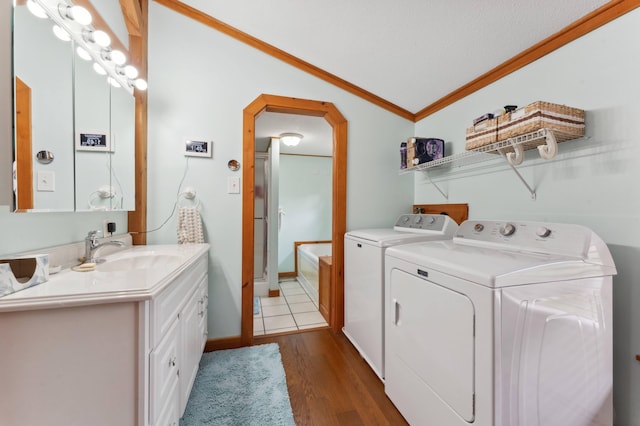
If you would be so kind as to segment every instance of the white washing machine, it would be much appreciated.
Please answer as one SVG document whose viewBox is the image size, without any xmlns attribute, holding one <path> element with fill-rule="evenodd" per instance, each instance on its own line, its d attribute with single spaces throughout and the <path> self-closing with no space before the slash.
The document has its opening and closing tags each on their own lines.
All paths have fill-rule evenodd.
<svg viewBox="0 0 640 426">
<path fill-rule="evenodd" d="M 405 245 L 388 249 L 385 260 L 386 302 L 385 392 L 411 425 L 469 426 L 579 426 L 612 424 L 612 276 L 617 272 L 605 243 L 590 230 L 578 225 L 525 222 L 465 221 L 452 240 Z"/>
<path fill-rule="evenodd" d="M 384 252 L 389 247 L 418 241 L 451 239 L 458 227 L 457 223 L 445 215 L 415 214 L 406 214 L 399 217 L 393 229 L 367 229 L 351 231 L 345 234 L 344 247 L 344 333 L 379 377 L 384 379 Z"/>
</svg>

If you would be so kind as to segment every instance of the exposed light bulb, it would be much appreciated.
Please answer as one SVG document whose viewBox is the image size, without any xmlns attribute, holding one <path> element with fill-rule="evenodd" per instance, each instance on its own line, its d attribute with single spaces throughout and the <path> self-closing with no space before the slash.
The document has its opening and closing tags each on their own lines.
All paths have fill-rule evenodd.
<svg viewBox="0 0 640 426">
<path fill-rule="evenodd" d="M 26 4 L 29 11 L 35 16 L 39 18 L 47 18 L 47 15 L 44 9 L 38 4 L 35 1 L 31 0 L 27 0 Z"/>
<path fill-rule="evenodd" d="M 100 65 L 98 63 L 94 63 L 93 66 L 94 71 L 99 74 L 102 75 L 106 75 L 107 73 L 105 69 Z"/>
<path fill-rule="evenodd" d="M 79 57 L 87 61 L 92 59 L 90 55 L 86 50 L 79 46 L 78 46 L 76 50 L 77 53 Z"/>
<path fill-rule="evenodd" d="M 81 25 L 89 25 L 92 21 L 92 17 L 89 11 L 83 7 L 75 5 L 71 6 L 62 3 L 59 7 L 59 11 L 62 17 L 72 20 L 77 23 Z"/>
<path fill-rule="evenodd" d="M 120 88 L 121 86 L 114 78 L 110 77 L 108 77 L 107 80 L 113 87 Z"/>
<path fill-rule="evenodd" d="M 69 41 L 72 39 L 71 38 L 67 31 L 66 31 L 57 25 L 53 25 L 53 32 L 57 38 L 63 41 Z"/>
<path fill-rule="evenodd" d="M 133 66 L 132 65 L 128 65 L 124 67 L 123 71 L 125 76 L 130 79 L 134 79 L 138 77 L 139 73 L 137 69 Z"/>
<path fill-rule="evenodd" d="M 100 30 L 95 30 L 97 31 L 93 31 L 92 35 L 93 39 L 93 42 L 99 46 L 103 47 L 107 47 L 111 44 L 111 39 L 109 35 L 105 32 Z"/>
<path fill-rule="evenodd" d="M 123 65 L 126 61 L 126 56 L 121 51 L 117 50 L 114 50 L 110 52 L 110 58 L 113 63 L 117 65 Z"/>
<path fill-rule="evenodd" d="M 143 91 L 147 90 L 148 85 L 146 81 L 143 79 L 140 78 L 135 80 L 134 85 L 137 89 Z"/>
</svg>

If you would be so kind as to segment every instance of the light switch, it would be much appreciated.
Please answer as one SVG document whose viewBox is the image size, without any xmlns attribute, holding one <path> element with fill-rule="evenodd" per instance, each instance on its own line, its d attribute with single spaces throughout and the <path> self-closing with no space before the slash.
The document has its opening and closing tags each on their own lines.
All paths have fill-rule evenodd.
<svg viewBox="0 0 640 426">
<path fill-rule="evenodd" d="M 230 194 L 239 194 L 240 192 L 240 178 L 238 177 L 228 177 L 227 186 L 227 192 Z"/>
<path fill-rule="evenodd" d="M 55 191 L 55 173 L 52 171 L 38 171 L 37 176 L 37 191 L 46 192 L 51 192 Z"/>
</svg>

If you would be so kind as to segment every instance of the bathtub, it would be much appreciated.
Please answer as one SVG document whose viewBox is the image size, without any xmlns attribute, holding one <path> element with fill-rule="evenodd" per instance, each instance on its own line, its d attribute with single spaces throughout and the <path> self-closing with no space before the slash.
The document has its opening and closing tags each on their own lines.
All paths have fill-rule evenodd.
<svg viewBox="0 0 640 426">
<path fill-rule="evenodd" d="M 304 243 L 297 245 L 296 252 L 296 267 L 298 280 L 312 299 L 317 306 L 318 304 L 319 276 L 319 256 L 331 256 L 332 252 L 332 246 L 330 242 L 321 242 L 319 243 Z"/>
</svg>

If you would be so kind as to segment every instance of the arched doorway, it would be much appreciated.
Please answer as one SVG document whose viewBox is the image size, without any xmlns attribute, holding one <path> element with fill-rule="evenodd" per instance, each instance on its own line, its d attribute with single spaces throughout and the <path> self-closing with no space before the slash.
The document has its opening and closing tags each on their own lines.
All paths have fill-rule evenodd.
<svg viewBox="0 0 640 426">
<path fill-rule="evenodd" d="M 332 239 L 333 247 L 332 288 L 330 306 L 330 319 L 329 324 L 336 332 L 342 328 L 344 320 L 343 263 L 343 239 L 346 228 L 346 180 L 347 158 L 347 121 L 332 103 L 262 94 L 243 110 L 243 125 L 242 206 L 242 264 L 241 343 L 244 347 L 253 343 L 253 322 L 254 270 L 253 256 L 254 250 L 254 177 L 255 155 L 255 119 L 264 111 L 323 117 L 333 129 L 333 153 L 334 157 L 332 175 Z"/>
</svg>

